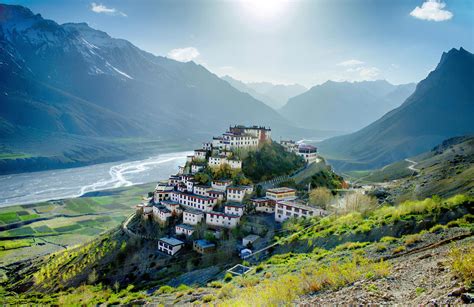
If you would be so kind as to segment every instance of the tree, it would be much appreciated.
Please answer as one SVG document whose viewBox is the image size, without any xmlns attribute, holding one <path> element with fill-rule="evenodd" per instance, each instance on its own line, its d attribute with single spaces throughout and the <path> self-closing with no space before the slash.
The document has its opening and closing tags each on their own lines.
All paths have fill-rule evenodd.
<svg viewBox="0 0 474 307">
<path fill-rule="evenodd" d="M 331 192 L 328 188 L 323 187 L 320 187 L 310 190 L 309 199 L 310 204 L 318 206 L 326 210 L 333 199 L 333 196 Z"/>
<path fill-rule="evenodd" d="M 350 193 L 345 195 L 342 201 L 343 206 L 345 213 L 351 212 L 355 212 L 353 211 L 359 212 L 363 215 L 365 215 L 371 211 L 373 211 L 377 206 L 377 202 L 376 198 L 360 193 Z"/>
<path fill-rule="evenodd" d="M 199 184 L 205 185 L 211 181 L 211 177 L 206 173 L 202 172 L 199 172 L 195 174 L 194 179 L 199 182 Z"/>
</svg>

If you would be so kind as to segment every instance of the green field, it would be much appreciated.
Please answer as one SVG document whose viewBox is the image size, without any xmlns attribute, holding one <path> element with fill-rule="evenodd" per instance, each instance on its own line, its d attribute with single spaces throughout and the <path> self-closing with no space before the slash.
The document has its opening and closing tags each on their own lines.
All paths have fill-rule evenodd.
<svg viewBox="0 0 474 307">
<path fill-rule="evenodd" d="M 46 218 L 46 220 L 36 221 L 10 230 L 0 231 L 0 235 L 3 239 L 0 243 L 0 265 L 4 265 L 57 251 L 67 246 L 77 245 L 91 240 L 97 236 L 117 226 L 135 210 L 135 205 L 141 202 L 142 197 L 154 188 L 154 183 L 105 191 L 98 196 L 67 199 L 59 201 L 43 202 L 35 204 L 21 205 L 0 208 L 0 226 L 14 223 L 30 221 L 39 218 Z M 18 236 L 25 237 L 21 239 L 13 239 Z"/>
</svg>

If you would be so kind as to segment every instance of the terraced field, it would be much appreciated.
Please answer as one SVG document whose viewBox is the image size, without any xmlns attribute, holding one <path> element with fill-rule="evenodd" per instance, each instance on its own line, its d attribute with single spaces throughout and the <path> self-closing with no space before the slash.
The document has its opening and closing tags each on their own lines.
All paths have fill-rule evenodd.
<svg viewBox="0 0 474 307">
<path fill-rule="evenodd" d="M 135 206 L 148 191 L 153 190 L 155 184 L 146 184 L 126 188 L 97 192 L 92 195 L 77 198 L 0 208 L 0 266 L 4 266 L 14 262 L 26 260 L 90 241 L 98 235 L 117 226 L 133 211 Z"/>
</svg>

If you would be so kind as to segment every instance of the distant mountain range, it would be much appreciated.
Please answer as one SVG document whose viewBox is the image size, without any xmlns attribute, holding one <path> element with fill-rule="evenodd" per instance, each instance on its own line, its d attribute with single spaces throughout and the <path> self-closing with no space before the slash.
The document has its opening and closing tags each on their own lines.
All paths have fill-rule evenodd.
<svg viewBox="0 0 474 307">
<path fill-rule="evenodd" d="M 470 135 L 474 133 L 474 55 L 464 49 L 453 49 L 443 54 L 437 67 L 422 81 L 417 86 L 415 91 L 401 106 L 386 114 L 378 120 L 364 128 L 352 134 L 336 137 L 326 140 L 319 144 L 321 152 L 329 157 L 333 165 L 338 169 L 359 169 L 380 167 L 397 160 L 416 155 L 428 150 L 445 139 L 456 136 Z"/>
<path fill-rule="evenodd" d="M 203 67 L 192 62 L 183 63 L 147 53 L 125 40 L 112 38 L 107 33 L 94 29 L 83 23 L 68 23 L 61 25 L 34 14 L 26 7 L 0 4 L 0 93 L 1 97 L 0 119 L 1 151 L 14 154 L 19 152 L 29 156 L 46 156 L 71 161 L 81 160 L 99 147 L 101 152 L 117 149 L 106 142 L 118 138 L 149 138 L 155 140 L 179 140 L 181 144 L 200 139 L 235 123 L 267 125 L 272 127 L 275 137 L 280 133 L 300 133 L 302 129 L 296 129 L 276 111 L 251 96 L 236 89 Z M 120 153 L 114 152 L 113 156 L 129 156 L 121 140 Z"/>
<path fill-rule="evenodd" d="M 286 104 L 289 98 L 299 95 L 307 90 L 307 88 L 301 85 L 297 84 L 286 85 L 282 84 L 275 84 L 268 82 L 250 82 L 246 83 L 235 79 L 227 75 L 221 78 L 226 81 L 234 87 L 240 91 L 250 94 L 254 98 L 263 102 L 269 106 L 275 109 L 279 109 Z"/>
<path fill-rule="evenodd" d="M 291 98 L 285 106 L 281 108 L 280 113 L 290 120 L 305 128 L 352 132 L 364 127 L 379 118 L 387 112 L 401 105 L 405 99 L 413 93 L 416 85 L 412 83 L 400 85 L 393 85 L 383 79 L 378 81 L 348 82 L 340 82 L 328 81 L 323 84 L 315 86 L 306 92 L 298 96 Z"/>
</svg>

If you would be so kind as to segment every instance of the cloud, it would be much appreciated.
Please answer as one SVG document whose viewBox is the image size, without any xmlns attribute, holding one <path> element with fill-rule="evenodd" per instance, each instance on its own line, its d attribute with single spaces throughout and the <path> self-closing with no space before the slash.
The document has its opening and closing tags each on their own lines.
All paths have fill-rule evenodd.
<svg viewBox="0 0 474 307">
<path fill-rule="evenodd" d="M 114 8 L 109 8 L 102 4 L 98 4 L 94 2 L 92 2 L 91 5 L 91 10 L 96 13 L 103 13 L 103 14 L 119 16 L 127 17 L 128 16 L 124 13 Z"/>
<path fill-rule="evenodd" d="M 184 48 L 180 48 L 174 49 L 168 52 L 167 57 L 181 62 L 187 62 L 192 60 L 196 58 L 200 55 L 199 51 L 196 48 L 192 47 L 186 47 Z"/>
<path fill-rule="evenodd" d="M 410 12 L 410 15 L 418 19 L 438 22 L 443 21 L 449 20 L 453 17 L 453 13 L 449 11 L 444 9 L 446 5 L 445 3 L 438 0 L 428 0 L 422 4 L 421 7 L 416 6 L 414 10 Z"/>
<path fill-rule="evenodd" d="M 375 80 L 380 74 L 380 70 L 376 67 L 368 67 L 362 66 L 364 67 L 350 68 L 345 71 L 353 75 L 352 79 L 355 80 Z"/>
<path fill-rule="evenodd" d="M 358 66 L 363 64 L 365 63 L 359 60 L 353 59 L 349 59 L 351 60 L 348 60 L 341 62 L 335 65 L 340 66 L 346 66 L 344 67 L 351 66 Z"/>
</svg>

